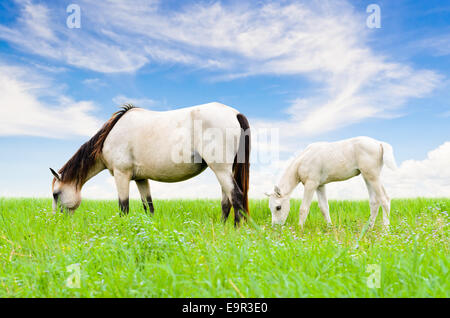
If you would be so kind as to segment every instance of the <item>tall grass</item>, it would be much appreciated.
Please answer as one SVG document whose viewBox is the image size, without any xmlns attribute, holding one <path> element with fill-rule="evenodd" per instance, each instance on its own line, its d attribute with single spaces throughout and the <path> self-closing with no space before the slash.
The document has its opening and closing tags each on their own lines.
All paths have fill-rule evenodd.
<svg viewBox="0 0 450 318">
<path fill-rule="evenodd" d="M 333 226 L 327 227 L 315 201 L 303 230 L 297 226 L 300 201 L 293 201 L 286 226 L 271 228 L 267 200 L 250 200 L 252 219 L 238 229 L 234 229 L 232 220 L 222 225 L 219 200 L 160 200 L 155 202 L 155 216 L 145 214 L 139 201 L 131 201 L 130 214 L 124 218 L 119 216 L 115 201 L 85 201 L 73 216 L 51 213 L 51 201 L 46 199 L 0 199 L 0 297 L 450 297 L 449 260 L 449 199 L 424 199 L 392 200 L 391 227 L 387 232 L 382 230 L 380 216 L 374 229 L 366 234 L 355 249 L 356 242 L 369 216 L 369 205 L 367 201 L 330 201 L 330 209 Z M 78 264 L 81 276 L 81 288 L 71 288 L 65 283 L 70 275 L 66 267 L 72 264 Z M 380 267 L 380 288 L 372 288 L 368 282 L 372 274 L 369 270 L 372 264 Z"/>
</svg>

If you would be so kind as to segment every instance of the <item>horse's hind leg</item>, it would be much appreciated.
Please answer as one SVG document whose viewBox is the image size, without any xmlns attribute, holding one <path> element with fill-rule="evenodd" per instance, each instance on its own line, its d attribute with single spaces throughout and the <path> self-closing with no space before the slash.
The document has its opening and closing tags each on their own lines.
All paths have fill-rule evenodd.
<svg viewBox="0 0 450 318">
<path fill-rule="evenodd" d="M 120 209 L 123 214 L 128 214 L 129 210 L 129 189 L 130 175 L 126 173 L 120 171 L 114 170 L 114 177 L 118 193 L 119 201 L 119 205 Z"/>
<path fill-rule="evenodd" d="M 232 205 L 230 200 L 224 191 L 222 189 L 222 199 L 221 203 L 222 211 L 222 221 L 225 223 L 229 215 L 231 208 Z"/>
<path fill-rule="evenodd" d="M 236 227 L 240 222 L 241 217 L 245 216 L 243 204 L 244 199 L 243 194 L 233 177 L 232 170 L 232 164 L 221 164 L 213 163 L 208 165 L 215 174 L 222 188 L 223 193 L 223 197 L 227 197 L 233 208 L 235 218 L 234 223 Z M 227 208 L 227 216 L 230 208 L 226 206 Z M 223 217 L 225 214 L 223 209 L 223 211 Z M 225 202 L 223 198 L 222 203 Z"/>
<path fill-rule="evenodd" d="M 380 205 L 380 202 L 372 184 L 372 183 L 368 178 L 364 177 L 364 180 L 366 184 L 368 190 L 369 196 L 370 209 L 370 213 L 369 228 L 372 229 L 375 223 L 378 213 Z"/>
<path fill-rule="evenodd" d="M 372 228 L 374 225 L 376 217 L 378 213 L 380 203 L 383 209 L 383 226 L 388 228 L 389 224 L 390 204 L 390 200 L 385 191 L 383 185 L 382 185 L 378 176 L 374 177 L 364 176 L 364 179 L 367 185 L 369 191 L 371 207 L 371 212 L 370 227 Z"/>
<path fill-rule="evenodd" d="M 389 227 L 389 223 L 390 205 L 390 201 L 386 194 L 380 181 L 378 177 L 376 180 L 372 182 L 372 185 L 380 203 L 383 209 L 383 225 L 385 228 Z"/>
<path fill-rule="evenodd" d="M 231 201 L 233 206 L 234 214 L 234 224 L 236 228 L 240 223 L 240 220 L 243 215 L 244 218 L 248 217 L 244 207 L 244 197 L 243 193 L 234 179 L 235 178 L 232 178 L 234 186 L 231 195 L 232 195 L 232 199 Z"/>
<path fill-rule="evenodd" d="M 149 209 L 149 210 L 153 215 L 154 211 L 154 208 L 150 191 L 149 179 L 145 179 L 143 180 L 137 180 L 135 181 L 139 191 L 145 212 L 147 212 L 147 205 Z"/>
<path fill-rule="evenodd" d="M 318 204 L 321 211 L 327 223 L 327 224 L 331 225 L 332 224 L 329 212 L 329 206 L 326 195 L 325 185 L 323 185 L 318 187 L 316 191 L 318 199 Z"/>
<path fill-rule="evenodd" d="M 390 220 L 390 205 L 391 201 L 385 190 L 383 185 L 381 185 L 382 192 L 384 195 L 385 203 L 384 201 L 383 208 L 383 225 L 386 227 L 388 227 L 390 223 L 389 218 Z"/>
</svg>

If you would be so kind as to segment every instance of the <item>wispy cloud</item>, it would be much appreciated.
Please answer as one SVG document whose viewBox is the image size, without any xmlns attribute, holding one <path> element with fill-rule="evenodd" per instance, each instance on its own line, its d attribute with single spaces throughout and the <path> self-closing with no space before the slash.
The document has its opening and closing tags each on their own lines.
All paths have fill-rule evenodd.
<svg viewBox="0 0 450 318">
<path fill-rule="evenodd" d="M 446 33 L 438 35 L 432 36 L 426 39 L 418 41 L 418 46 L 425 50 L 430 51 L 433 55 L 438 56 L 443 56 L 450 55 L 450 28 Z"/>
<path fill-rule="evenodd" d="M 24 135 L 33 136 L 40 136 L 52 138 L 62 138 L 77 135 L 90 136 L 100 127 L 101 122 L 91 114 L 95 107 L 91 101 L 76 101 L 66 95 L 53 92 L 51 96 L 46 95 L 46 91 L 55 90 L 56 85 L 48 78 L 34 72 L 30 69 L 18 66 L 7 66 L 0 64 L 0 136 Z M 50 104 L 41 100 L 46 97 L 50 97 L 54 102 Z"/>
<path fill-rule="evenodd" d="M 347 1 L 326 1 L 307 3 L 290 2 L 257 4 L 247 3 L 228 5 L 219 2 L 187 4 L 175 11 L 164 11 L 157 1 L 135 1 L 132 6 L 128 1 L 80 1 L 81 12 L 83 21 L 81 29 L 69 29 L 61 24 L 61 18 L 43 4 L 24 3 L 20 16 L 13 27 L 0 26 L 0 37 L 29 52 L 64 62 L 70 65 L 105 73 L 118 72 L 133 72 L 150 63 L 173 63 L 211 70 L 211 76 L 217 79 L 226 79 L 263 74 L 294 75 L 305 77 L 315 84 L 316 89 L 297 99 L 285 110 L 286 120 L 279 122 L 256 120 L 257 124 L 290 128 L 282 130 L 289 135 L 310 136 L 339 128 L 368 118 L 395 116 L 397 110 L 410 99 L 423 97 L 434 89 L 443 77 L 433 70 L 420 70 L 394 61 L 392 57 L 377 55 L 367 43 L 368 34 L 363 13 L 357 13 Z"/>
<path fill-rule="evenodd" d="M 87 78 L 82 81 L 83 84 L 88 87 L 93 89 L 97 89 L 102 87 L 106 87 L 107 85 L 107 83 L 98 78 Z"/>
<path fill-rule="evenodd" d="M 31 1 L 20 1 L 21 13 L 14 27 L 0 26 L 0 38 L 5 40 L 30 53 L 64 62 L 70 65 L 105 73 L 116 72 L 130 72 L 140 68 L 148 62 L 147 58 L 140 54 L 135 53 L 132 49 L 110 40 L 106 37 L 101 40 L 98 33 L 85 32 L 84 29 L 70 29 L 66 27 L 64 18 L 58 14 L 55 8 L 51 8 L 43 4 L 36 4 Z"/>
</svg>

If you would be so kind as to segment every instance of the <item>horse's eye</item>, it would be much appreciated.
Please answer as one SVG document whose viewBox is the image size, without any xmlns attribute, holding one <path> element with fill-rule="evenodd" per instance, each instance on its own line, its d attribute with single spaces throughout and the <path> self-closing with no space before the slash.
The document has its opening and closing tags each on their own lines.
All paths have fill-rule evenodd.
<svg viewBox="0 0 450 318">
<path fill-rule="evenodd" d="M 281 206 L 276 206 L 276 210 L 278 211 L 281 210 Z"/>
<path fill-rule="evenodd" d="M 57 192 L 53 193 L 53 197 L 55 201 L 56 200 L 57 201 L 60 194 L 60 192 Z"/>
</svg>

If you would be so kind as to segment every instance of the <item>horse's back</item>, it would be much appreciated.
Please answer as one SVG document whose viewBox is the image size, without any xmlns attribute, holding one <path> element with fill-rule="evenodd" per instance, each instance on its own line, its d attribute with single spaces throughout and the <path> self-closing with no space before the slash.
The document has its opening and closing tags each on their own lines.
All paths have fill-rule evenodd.
<svg viewBox="0 0 450 318">
<path fill-rule="evenodd" d="M 231 107 L 217 102 L 210 103 L 186 108 L 191 111 L 191 118 L 194 120 L 201 121 L 203 126 L 206 128 L 233 128 L 240 127 L 236 117 L 239 112 L 235 109 Z"/>
<path fill-rule="evenodd" d="M 356 137 L 334 142 L 319 142 L 309 145 L 300 156 L 299 174 L 305 178 L 314 178 L 319 179 L 321 183 L 326 183 L 336 181 L 346 180 L 359 174 L 361 170 L 370 170 L 373 166 L 379 155 L 380 147 L 380 143 L 374 139 L 367 137 Z"/>
</svg>

